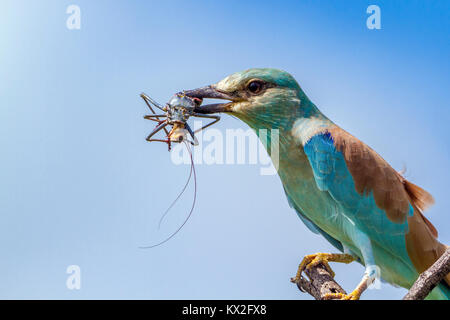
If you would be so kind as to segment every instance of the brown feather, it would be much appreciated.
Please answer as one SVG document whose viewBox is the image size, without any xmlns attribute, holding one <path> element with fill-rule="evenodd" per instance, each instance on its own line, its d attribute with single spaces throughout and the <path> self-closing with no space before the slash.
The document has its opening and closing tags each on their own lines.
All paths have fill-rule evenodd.
<svg viewBox="0 0 450 320">
<path fill-rule="evenodd" d="M 430 229 L 430 224 L 435 231 L 435 229 L 430 222 L 427 223 L 420 211 L 415 206 L 414 215 L 408 218 L 409 233 L 405 236 L 407 252 L 418 273 L 422 273 L 435 263 L 438 258 L 445 252 L 447 246 L 439 242 L 435 236 L 438 232 L 433 233 Z M 450 272 L 445 278 L 446 283 L 450 286 Z"/>
<path fill-rule="evenodd" d="M 446 246 L 437 240 L 437 230 L 428 219 L 421 212 L 434 203 L 433 197 L 426 191 L 405 179 L 401 174 L 396 171 L 379 155 L 364 143 L 342 129 L 335 126 L 328 130 L 333 138 L 336 149 L 342 152 L 348 168 L 354 180 L 356 191 L 360 194 L 368 194 L 372 192 L 377 206 L 386 212 L 388 219 L 396 223 L 403 223 L 407 219 L 409 231 L 405 236 L 407 251 L 417 271 L 421 273 L 431 266 L 446 250 Z M 414 216 L 407 217 L 410 209 L 410 203 L 414 209 Z M 450 273 L 446 278 L 446 282 L 450 285 Z"/>
<path fill-rule="evenodd" d="M 348 168 L 354 180 L 356 191 L 360 194 L 368 194 L 372 192 L 377 206 L 386 212 L 388 218 L 395 223 L 403 223 L 405 220 L 409 211 L 409 198 L 403 183 L 402 177 L 380 156 L 373 150 L 361 141 L 337 126 L 335 126 L 329 131 L 333 138 L 335 146 L 338 150 L 342 152 Z"/>
<path fill-rule="evenodd" d="M 424 211 L 429 207 L 434 204 L 434 199 L 432 195 L 425 190 L 414 184 L 404 179 L 403 183 L 407 192 L 411 199 L 420 211 Z"/>
</svg>

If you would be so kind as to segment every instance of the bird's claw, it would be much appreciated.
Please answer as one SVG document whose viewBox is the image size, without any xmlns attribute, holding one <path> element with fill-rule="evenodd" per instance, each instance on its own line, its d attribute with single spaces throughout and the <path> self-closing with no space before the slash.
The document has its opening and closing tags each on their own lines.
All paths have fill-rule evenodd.
<svg viewBox="0 0 450 320">
<path fill-rule="evenodd" d="M 349 254 L 321 253 L 315 253 L 317 254 L 306 255 L 299 266 L 296 276 L 293 278 L 291 278 L 291 282 L 296 283 L 302 278 L 303 271 L 308 270 L 317 265 L 322 264 L 334 279 L 335 273 L 331 268 L 328 263 L 331 262 L 339 262 L 348 264 L 353 261 L 355 261 L 355 257 Z"/>
<path fill-rule="evenodd" d="M 335 274 L 333 270 L 331 268 L 328 263 L 333 254 L 325 253 L 315 253 L 317 254 L 313 254 L 305 256 L 299 266 L 297 272 L 296 276 L 293 278 L 291 278 L 291 282 L 296 283 L 302 278 L 302 273 L 306 270 L 308 270 L 313 267 L 319 264 L 322 264 L 331 275 L 334 279 Z"/>
<path fill-rule="evenodd" d="M 359 290 L 355 290 L 349 294 L 339 293 L 330 293 L 326 294 L 321 298 L 324 300 L 359 300 L 361 295 L 361 293 Z"/>
</svg>

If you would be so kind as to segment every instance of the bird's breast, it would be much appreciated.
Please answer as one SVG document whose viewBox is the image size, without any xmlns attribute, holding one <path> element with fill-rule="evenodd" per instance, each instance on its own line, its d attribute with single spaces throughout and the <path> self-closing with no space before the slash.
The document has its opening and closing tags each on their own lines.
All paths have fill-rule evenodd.
<svg viewBox="0 0 450 320">
<path fill-rule="evenodd" d="M 340 211 L 328 192 L 321 191 L 317 186 L 309 161 L 300 144 L 292 143 L 290 148 L 283 148 L 280 158 L 278 173 L 285 189 L 288 195 L 305 216 L 326 232 L 335 238 L 343 242 L 349 241 L 345 236 L 345 232 L 346 226 L 349 222 Z"/>
</svg>

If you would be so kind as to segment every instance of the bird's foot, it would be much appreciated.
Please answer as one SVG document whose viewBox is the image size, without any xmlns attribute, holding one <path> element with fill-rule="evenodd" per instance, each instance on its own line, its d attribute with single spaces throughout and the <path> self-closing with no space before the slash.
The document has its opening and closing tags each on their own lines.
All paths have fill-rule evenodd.
<svg viewBox="0 0 450 320">
<path fill-rule="evenodd" d="M 362 293 L 360 290 L 356 289 L 354 291 L 349 294 L 339 293 L 331 293 L 325 294 L 322 298 L 322 299 L 327 300 L 359 300 Z"/>
<path fill-rule="evenodd" d="M 338 293 L 333 293 L 325 294 L 322 298 L 325 300 L 337 299 L 340 300 L 359 300 L 361 294 L 369 287 L 370 283 L 371 285 L 379 275 L 379 270 L 377 266 L 373 265 L 367 265 L 365 273 L 361 281 L 355 289 L 350 294 Z"/>
<path fill-rule="evenodd" d="M 335 274 L 327 262 L 334 262 L 349 263 L 355 260 L 353 256 L 349 254 L 343 254 L 321 253 L 318 253 L 305 256 L 298 268 L 297 275 L 293 278 L 291 278 L 291 282 L 296 283 L 300 280 L 304 271 L 309 269 L 321 263 L 334 278 Z"/>
</svg>

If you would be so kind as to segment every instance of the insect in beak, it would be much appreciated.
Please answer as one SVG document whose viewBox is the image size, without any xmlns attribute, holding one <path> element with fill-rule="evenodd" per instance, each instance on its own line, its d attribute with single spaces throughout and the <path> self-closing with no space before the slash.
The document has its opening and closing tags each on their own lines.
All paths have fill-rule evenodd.
<svg viewBox="0 0 450 320">
<path fill-rule="evenodd" d="M 165 216 L 177 201 L 186 189 L 192 176 L 194 179 L 194 196 L 192 206 L 187 217 L 177 230 L 164 240 L 153 245 L 141 247 L 142 248 L 152 248 L 163 244 L 175 236 L 187 222 L 193 211 L 195 206 L 197 185 L 196 176 L 192 151 L 188 143 L 195 146 L 198 142 L 195 134 L 219 121 L 220 117 L 216 115 L 206 115 L 196 112 L 195 109 L 200 106 L 203 100 L 196 97 L 189 97 L 182 93 L 176 93 L 164 107 L 142 92 L 141 96 L 152 113 L 144 116 L 145 119 L 157 122 L 157 125 L 146 139 L 149 142 L 155 141 L 167 143 L 170 152 L 172 142 L 185 144 L 190 156 L 191 164 L 191 168 L 189 176 L 185 186 L 160 219 L 160 224 Z M 212 121 L 198 130 L 193 131 L 187 122 L 191 116 L 203 118 L 211 119 Z M 156 139 L 152 136 L 163 130 L 166 136 L 165 139 Z M 154 108 L 158 109 L 163 113 L 157 114 Z"/>
<path fill-rule="evenodd" d="M 170 151 L 171 147 L 171 142 L 180 143 L 186 141 L 193 145 L 198 145 L 198 141 L 194 134 L 212 125 L 220 120 L 220 116 L 214 115 L 207 115 L 196 112 L 202 102 L 202 98 L 194 97 L 190 97 L 183 93 L 176 93 L 164 107 L 155 101 L 144 93 L 140 95 L 149 108 L 152 114 L 143 116 L 145 119 L 157 122 L 157 124 L 153 131 L 149 134 L 146 140 L 150 142 L 155 141 L 167 143 Z M 187 122 L 191 116 L 214 120 L 198 130 L 193 131 Z M 166 136 L 165 139 L 156 139 L 152 137 L 163 129 Z M 153 106 L 163 112 L 162 114 L 158 114 L 154 111 Z"/>
</svg>

